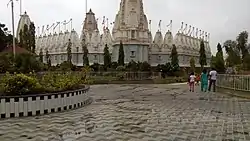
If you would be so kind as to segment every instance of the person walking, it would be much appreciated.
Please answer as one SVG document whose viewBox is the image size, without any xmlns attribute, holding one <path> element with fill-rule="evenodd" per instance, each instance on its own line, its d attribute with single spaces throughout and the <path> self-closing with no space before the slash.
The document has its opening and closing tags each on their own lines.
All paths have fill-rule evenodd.
<svg viewBox="0 0 250 141">
<path fill-rule="evenodd" d="M 204 69 L 201 75 L 201 91 L 204 92 L 202 91 L 206 92 L 208 88 L 208 78 L 207 71 L 208 70 Z"/>
<path fill-rule="evenodd" d="M 191 91 L 194 92 L 194 88 L 196 76 L 195 77 L 194 72 L 192 72 L 189 77 L 189 83 L 190 93 Z"/>
<path fill-rule="evenodd" d="M 199 85 L 200 81 L 201 77 L 200 79 L 200 75 L 201 74 L 197 73 L 196 78 L 196 85 L 200 86 Z"/>
<path fill-rule="evenodd" d="M 213 86 L 213 92 L 215 92 L 216 87 L 215 89 L 216 86 L 217 72 L 213 67 L 209 74 L 209 86 L 208 91 L 211 91 L 211 87 Z"/>
</svg>

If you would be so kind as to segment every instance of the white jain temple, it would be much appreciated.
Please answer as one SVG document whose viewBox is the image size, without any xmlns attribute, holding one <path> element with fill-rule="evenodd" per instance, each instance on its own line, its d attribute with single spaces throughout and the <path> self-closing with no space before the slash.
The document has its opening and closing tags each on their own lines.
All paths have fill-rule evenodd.
<svg viewBox="0 0 250 141">
<path fill-rule="evenodd" d="M 67 46 L 70 40 L 72 44 L 71 48 L 72 50 L 72 64 L 79 66 L 83 66 L 83 53 L 82 44 L 86 44 L 89 52 L 88 56 L 90 64 L 96 63 L 103 64 L 104 61 L 103 56 L 103 52 L 105 45 L 107 45 L 112 55 L 112 61 L 117 63 L 120 43 L 122 40 L 125 57 L 125 64 L 133 60 L 137 62 L 147 62 L 153 66 L 157 66 L 159 64 L 165 64 L 170 61 L 170 55 L 173 44 L 176 45 L 179 56 L 179 65 L 182 67 L 189 67 L 191 57 L 195 58 L 196 66 L 199 66 L 199 57 L 200 41 L 203 40 L 205 44 L 206 55 L 207 59 L 207 64 L 210 64 L 211 56 L 211 52 L 209 44 L 209 34 L 196 28 L 182 24 L 181 27 L 174 37 L 171 29 L 163 33 L 160 29 L 153 36 L 150 29 L 151 23 L 144 12 L 142 0 L 121 0 L 119 10 L 115 17 L 115 21 L 112 23 L 113 27 L 111 31 L 107 26 L 102 29 L 102 33 L 100 33 L 100 29 L 98 29 L 98 18 L 97 20 L 91 9 L 86 15 L 80 37 L 74 29 L 70 31 L 66 30 L 66 25 L 72 23 L 72 19 L 68 22 L 64 21 L 62 27 L 60 22 L 43 28 L 42 33 L 37 35 L 36 40 L 36 53 L 38 56 L 42 51 L 44 58 L 44 63 L 47 62 L 45 55 L 47 51 L 50 54 L 51 64 L 55 66 L 67 60 Z M 26 12 L 20 18 L 17 30 L 17 39 L 20 31 L 26 23 L 29 27 L 31 21 Z M 172 24 L 172 20 L 169 25 L 171 28 Z M 59 29 L 65 27 L 64 31 Z M 59 33 L 55 32 L 56 29 Z"/>
</svg>

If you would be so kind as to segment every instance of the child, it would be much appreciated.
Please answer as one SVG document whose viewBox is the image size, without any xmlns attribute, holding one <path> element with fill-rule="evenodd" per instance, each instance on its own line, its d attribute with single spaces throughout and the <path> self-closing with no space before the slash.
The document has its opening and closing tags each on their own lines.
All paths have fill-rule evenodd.
<svg viewBox="0 0 250 141">
<path fill-rule="evenodd" d="M 204 69 L 201 76 L 201 89 L 202 93 L 203 91 L 206 92 L 208 87 L 208 77 L 206 69 Z"/>
<path fill-rule="evenodd" d="M 197 73 L 196 80 L 196 85 L 200 86 L 199 85 L 200 79 L 200 75 L 198 74 Z"/>
<path fill-rule="evenodd" d="M 195 82 L 196 77 L 193 72 L 192 72 L 189 77 L 189 81 L 190 93 L 191 91 L 194 92 L 194 88 Z"/>
</svg>

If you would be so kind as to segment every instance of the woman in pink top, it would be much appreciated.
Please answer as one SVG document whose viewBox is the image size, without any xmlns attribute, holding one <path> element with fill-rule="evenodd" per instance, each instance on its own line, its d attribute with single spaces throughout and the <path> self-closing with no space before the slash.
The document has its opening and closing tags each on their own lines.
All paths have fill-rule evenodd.
<svg viewBox="0 0 250 141">
<path fill-rule="evenodd" d="M 189 81 L 190 93 L 191 91 L 194 92 L 194 88 L 195 82 L 196 77 L 193 72 L 192 72 L 189 77 Z"/>
</svg>

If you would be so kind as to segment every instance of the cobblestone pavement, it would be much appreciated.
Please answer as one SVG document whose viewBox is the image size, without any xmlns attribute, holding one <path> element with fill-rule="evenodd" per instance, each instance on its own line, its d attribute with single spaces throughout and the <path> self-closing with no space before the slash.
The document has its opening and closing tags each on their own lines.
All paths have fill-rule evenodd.
<svg viewBox="0 0 250 141">
<path fill-rule="evenodd" d="M 250 141 L 250 101 L 243 99 L 231 97 L 221 94 L 215 93 L 187 92 L 187 85 L 97 85 L 91 87 L 91 94 L 94 100 L 91 105 L 75 110 L 61 113 L 57 113 L 38 117 L 14 118 L 0 121 L 0 141 L 78 141 L 169 141 L 223 141 Z"/>
</svg>

